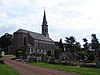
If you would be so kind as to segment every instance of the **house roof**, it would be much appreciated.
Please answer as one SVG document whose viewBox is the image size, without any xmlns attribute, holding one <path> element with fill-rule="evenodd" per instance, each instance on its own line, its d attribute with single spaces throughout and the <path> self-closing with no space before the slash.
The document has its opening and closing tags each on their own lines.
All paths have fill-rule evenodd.
<svg viewBox="0 0 100 75">
<path fill-rule="evenodd" d="M 16 33 L 24 33 L 28 34 L 35 39 L 44 41 L 53 42 L 53 40 L 49 37 L 47 37 L 41 34 L 35 32 L 27 31 L 29 30 L 20 29 L 15 32 Z"/>
</svg>

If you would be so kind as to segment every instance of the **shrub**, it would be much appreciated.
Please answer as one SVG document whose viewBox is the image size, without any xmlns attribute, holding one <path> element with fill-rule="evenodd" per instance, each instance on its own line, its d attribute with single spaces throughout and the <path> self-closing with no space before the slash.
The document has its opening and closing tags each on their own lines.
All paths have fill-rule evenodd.
<svg viewBox="0 0 100 75">
<path fill-rule="evenodd" d="M 0 64 L 4 64 L 4 61 L 2 60 L 0 60 Z"/>
<path fill-rule="evenodd" d="M 91 53 L 90 55 L 89 53 L 88 60 L 93 61 L 95 60 L 95 56 Z"/>
<path fill-rule="evenodd" d="M 51 51 L 49 49 L 47 52 L 48 57 L 49 56 L 51 56 Z"/>
<path fill-rule="evenodd" d="M 21 49 L 17 49 L 16 52 L 16 58 L 19 58 L 24 59 L 25 57 L 25 51 Z"/>
<path fill-rule="evenodd" d="M 2 58 L 2 55 L 0 53 L 0 58 Z"/>
</svg>

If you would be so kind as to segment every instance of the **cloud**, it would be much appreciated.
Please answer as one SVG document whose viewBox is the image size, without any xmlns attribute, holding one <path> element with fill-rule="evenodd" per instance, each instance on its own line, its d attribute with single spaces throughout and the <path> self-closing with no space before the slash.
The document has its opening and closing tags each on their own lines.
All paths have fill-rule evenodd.
<svg viewBox="0 0 100 75">
<path fill-rule="evenodd" d="M 65 40 L 65 37 L 72 36 L 73 36 L 77 39 L 76 40 L 81 42 L 82 44 L 82 38 L 86 37 L 87 38 L 90 40 L 91 40 L 91 35 L 92 33 L 96 33 L 98 36 L 99 38 L 100 28 L 100 8 L 100 1 L 98 0 L 63 0 L 0 0 L 0 31 L 1 29 L 0 35 L 1 35 L 6 32 L 8 32 L 12 33 L 17 30 L 17 29 L 22 28 L 32 31 L 36 32 L 41 33 L 41 27 L 43 16 L 43 12 L 45 8 L 46 12 L 47 20 L 49 28 L 49 33 L 52 39 L 58 41 L 59 41 L 60 38 L 64 38 L 62 39 Z"/>
</svg>

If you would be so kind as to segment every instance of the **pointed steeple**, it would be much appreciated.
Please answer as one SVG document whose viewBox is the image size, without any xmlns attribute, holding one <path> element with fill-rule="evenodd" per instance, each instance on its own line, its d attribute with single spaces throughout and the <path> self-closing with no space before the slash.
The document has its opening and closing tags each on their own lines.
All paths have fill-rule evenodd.
<svg viewBox="0 0 100 75">
<path fill-rule="evenodd" d="M 46 16 L 45 9 L 44 11 L 43 21 L 42 25 L 47 25 Z"/>
<path fill-rule="evenodd" d="M 46 14 L 44 9 L 44 13 L 42 25 L 42 34 L 47 37 L 49 37 L 48 31 L 48 27 L 46 19 Z"/>
</svg>

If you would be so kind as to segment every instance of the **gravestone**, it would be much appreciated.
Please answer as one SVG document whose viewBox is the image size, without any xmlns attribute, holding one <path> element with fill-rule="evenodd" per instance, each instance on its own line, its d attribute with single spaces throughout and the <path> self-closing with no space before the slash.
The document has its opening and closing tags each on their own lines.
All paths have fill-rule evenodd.
<svg viewBox="0 0 100 75">
<path fill-rule="evenodd" d="M 4 64 L 4 62 L 1 58 L 0 60 L 0 64 Z"/>
<path fill-rule="evenodd" d="M 99 68 L 100 68 L 100 60 L 97 60 L 96 63 L 96 67 Z"/>
<path fill-rule="evenodd" d="M 3 50 L 1 54 L 3 55 L 1 56 L 4 56 L 5 52 Z"/>
</svg>

